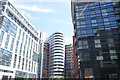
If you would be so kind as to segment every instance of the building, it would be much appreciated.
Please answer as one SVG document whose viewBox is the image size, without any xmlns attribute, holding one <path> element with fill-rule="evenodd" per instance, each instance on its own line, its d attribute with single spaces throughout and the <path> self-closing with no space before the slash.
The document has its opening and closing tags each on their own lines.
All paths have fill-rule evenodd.
<svg viewBox="0 0 120 80">
<path fill-rule="evenodd" d="M 37 60 L 41 58 L 39 57 L 41 52 L 40 50 L 41 42 L 41 32 L 36 30 L 34 26 L 32 26 L 28 20 L 24 17 L 20 13 L 10 2 L 6 0 L 2 0 L 1 2 L 0 0 L 0 79 L 9 78 L 38 78 L 38 72 L 40 68 L 40 67 L 37 66 L 41 63 Z M 40 61 L 42 60 L 38 60 Z"/>
<path fill-rule="evenodd" d="M 60 78 L 64 77 L 64 69 L 65 55 L 65 48 L 64 41 L 64 37 L 62 32 L 56 32 L 54 33 L 49 37 L 47 39 L 44 46 L 44 55 L 43 60 L 45 60 L 47 61 L 44 61 L 43 66 L 43 70 L 42 74 L 45 74 L 41 76 L 43 77 L 42 78 L 48 77 L 49 78 Z"/>
<path fill-rule="evenodd" d="M 76 78 L 77 80 L 78 77 L 77 72 L 77 68 L 78 66 L 74 63 L 77 63 L 76 56 L 75 54 L 74 56 L 75 52 L 74 54 L 74 49 L 72 44 L 67 44 L 69 45 L 65 45 L 65 76 L 66 78 L 75 79 Z"/>
<path fill-rule="evenodd" d="M 49 60 L 50 62 L 49 57 L 49 44 L 48 43 L 44 43 L 44 47 L 43 56 L 43 60 L 42 73 L 42 78 L 44 79 L 48 79 L 49 77 Z"/>
<path fill-rule="evenodd" d="M 93 79 L 103 78 L 102 80 L 106 79 L 111 80 L 116 80 L 120 79 L 120 38 L 120 27 L 119 29 L 120 23 L 120 2 L 104 2 L 106 1 L 100 2 L 80 2 L 80 0 L 75 0 L 71 3 L 72 5 L 71 9 L 72 11 L 72 16 L 74 28 L 74 44 L 76 48 L 76 53 L 78 57 L 79 71 L 79 77 L 81 80 L 86 78 L 95 78 Z"/>
</svg>

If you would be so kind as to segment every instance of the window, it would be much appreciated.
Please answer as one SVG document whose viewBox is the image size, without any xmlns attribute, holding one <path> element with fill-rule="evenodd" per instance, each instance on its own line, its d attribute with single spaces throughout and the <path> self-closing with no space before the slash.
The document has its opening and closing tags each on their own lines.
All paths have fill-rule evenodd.
<svg viewBox="0 0 120 80">
<path fill-rule="evenodd" d="M 109 50 L 110 54 L 116 54 L 116 50 Z"/>
<path fill-rule="evenodd" d="M 84 25 L 85 23 L 85 21 L 83 21 L 82 20 L 81 25 Z"/>
<path fill-rule="evenodd" d="M 79 41 L 78 45 L 79 43 L 78 47 L 79 45 L 79 49 L 87 49 L 88 47 L 88 42 L 86 41 Z"/>
<path fill-rule="evenodd" d="M 104 25 L 109 25 L 110 23 L 109 22 L 105 22 Z"/>
<path fill-rule="evenodd" d="M 103 22 L 109 21 L 109 19 L 107 18 L 102 19 L 105 21 Z"/>
<path fill-rule="evenodd" d="M 117 59 L 119 58 L 115 55 L 110 57 L 112 59 Z"/>
<path fill-rule="evenodd" d="M 1 46 L 4 34 L 3 30 L 2 32 L 1 30 L 0 39 L 0 46 Z"/>
<path fill-rule="evenodd" d="M 102 13 L 103 17 L 105 15 L 109 15 L 106 13 Z"/>
<path fill-rule="evenodd" d="M 12 38 L 12 41 L 10 49 L 12 52 L 14 43 L 14 38 Z"/>
<path fill-rule="evenodd" d="M 97 56 L 97 60 L 103 60 L 103 56 Z"/>
<path fill-rule="evenodd" d="M 100 48 L 101 47 L 100 40 L 101 39 L 96 39 L 95 42 L 95 48 Z"/>
<path fill-rule="evenodd" d="M 17 53 L 18 47 L 19 42 L 17 40 L 16 46 L 15 53 Z"/>
<path fill-rule="evenodd" d="M 22 38 L 22 42 L 24 42 L 25 33 L 23 32 Z"/>
<path fill-rule="evenodd" d="M 81 33 L 82 34 L 86 34 L 86 30 L 82 30 Z"/>
<path fill-rule="evenodd" d="M 107 11 L 108 10 L 104 9 L 100 11 L 103 13 L 106 13 Z"/>
<path fill-rule="evenodd" d="M 20 40 L 21 33 L 21 29 L 19 29 L 19 33 L 18 40 Z"/>
<path fill-rule="evenodd" d="M 13 68 L 17 67 L 16 66 L 17 55 L 15 53 L 14 60 Z"/>
<path fill-rule="evenodd" d="M 96 20 L 92 20 L 92 23 L 96 23 Z"/>
<path fill-rule="evenodd" d="M 96 39 L 95 42 L 96 43 L 100 43 L 100 39 Z"/>
<path fill-rule="evenodd" d="M 10 36 L 8 34 L 6 39 L 5 46 L 6 50 L 7 49 L 9 41 Z"/>
</svg>

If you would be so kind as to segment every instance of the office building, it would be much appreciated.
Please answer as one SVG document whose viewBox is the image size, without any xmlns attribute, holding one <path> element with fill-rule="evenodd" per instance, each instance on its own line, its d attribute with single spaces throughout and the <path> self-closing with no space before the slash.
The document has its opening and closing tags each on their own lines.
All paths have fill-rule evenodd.
<svg viewBox="0 0 120 80">
<path fill-rule="evenodd" d="M 41 32 L 36 30 L 34 26 L 30 24 L 26 18 L 22 15 L 20 13 L 10 2 L 6 0 L 2 0 L 1 2 L 0 0 L 0 79 L 11 78 L 38 78 L 39 75 L 38 74 L 39 67 L 38 66 L 40 62 L 38 62 L 38 59 L 40 59 L 41 51 L 40 52 L 41 42 Z"/>
<path fill-rule="evenodd" d="M 65 45 L 65 77 L 68 78 L 73 79 L 77 79 L 78 77 L 77 72 L 77 68 L 78 66 L 74 63 L 77 63 L 76 56 L 75 54 L 74 56 L 74 49 L 72 44 L 67 44 L 69 45 Z"/>
<path fill-rule="evenodd" d="M 53 33 L 50 37 L 49 36 L 45 42 L 44 49 L 43 60 L 46 60 L 47 58 L 47 61 L 44 61 L 43 66 L 43 70 L 42 74 L 45 74 L 41 76 L 43 77 L 41 78 L 45 78 L 47 76 L 49 78 L 60 78 L 62 77 L 63 79 L 64 75 L 64 69 L 65 55 L 65 49 L 64 40 L 64 36 L 62 32 L 57 32 Z"/>
<path fill-rule="evenodd" d="M 103 1 L 101 2 L 97 2 L 98 0 L 95 2 L 80 2 L 80 0 L 75 0 L 70 4 L 72 4 L 71 8 L 72 12 L 72 16 L 74 28 L 74 44 L 76 48 L 76 53 L 78 57 L 79 73 L 79 78 L 84 79 L 93 78 L 97 80 L 99 78 L 104 78 L 99 80 L 107 80 L 105 79 L 112 80 L 119 80 L 120 78 L 120 26 L 120 2 L 107 2 Z"/>
</svg>

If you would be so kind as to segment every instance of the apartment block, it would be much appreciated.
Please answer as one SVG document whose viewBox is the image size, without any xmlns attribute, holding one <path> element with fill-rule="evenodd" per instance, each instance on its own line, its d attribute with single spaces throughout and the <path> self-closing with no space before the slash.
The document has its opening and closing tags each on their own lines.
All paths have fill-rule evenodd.
<svg viewBox="0 0 120 80">
<path fill-rule="evenodd" d="M 44 55 L 43 60 L 44 60 L 43 63 L 43 70 L 42 75 L 43 73 L 42 78 L 48 77 L 49 78 L 59 78 L 64 77 L 64 70 L 65 56 L 65 49 L 64 40 L 64 36 L 62 32 L 56 32 L 54 33 L 50 36 L 49 36 L 45 42 L 44 47 L 44 52 L 43 57 Z"/>
<path fill-rule="evenodd" d="M 68 78 L 73 79 L 77 79 L 78 78 L 77 71 L 77 67 L 79 66 L 76 65 L 77 61 L 76 56 L 74 52 L 74 49 L 72 44 L 67 44 L 69 45 L 65 45 L 65 77 Z"/>
</svg>

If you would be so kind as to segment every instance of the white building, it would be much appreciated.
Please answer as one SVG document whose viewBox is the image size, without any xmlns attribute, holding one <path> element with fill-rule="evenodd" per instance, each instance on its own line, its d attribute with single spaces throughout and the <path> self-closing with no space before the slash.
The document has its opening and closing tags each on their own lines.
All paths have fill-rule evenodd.
<svg viewBox="0 0 120 80">
<path fill-rule="evenodd" d="M 25 78 L 36 78 L 38 77 L 38 73 L 41 67 L 37 66 L 39 65 L 38 58 L 41 62 L 39 55 L 40 56 L 42 52 L 39 50 L 41 50 L 41 46 L 42 42 L 40 38 L 41 38 L 41 32 L 36 30 L 35 27 L 30 24 L 26 18 L 22 16 L 18 10 L 8 1 L 2 0 L 4 1 L 0 1 L 0 79 L 5 78 L 19 78 L 17 77 Z M 40 73 L 39 74 L 40 76 Z"/>
<path fill-rule="evenodd" d="M 57 32 L 53 34 L 47 39 L 47 43 L 49 43 L 49 49 L 50 47 L 49 54 L 49 60 L 50 58 L 49 62 L 50 66 L 49 64 L 49 77 L 53 77 L 58 78 L 62 76 L 64 76 L 64 69 L 65 55 L 65 48 L 64 41 L 64 37 L 62 32 Z"/>
</svg>

